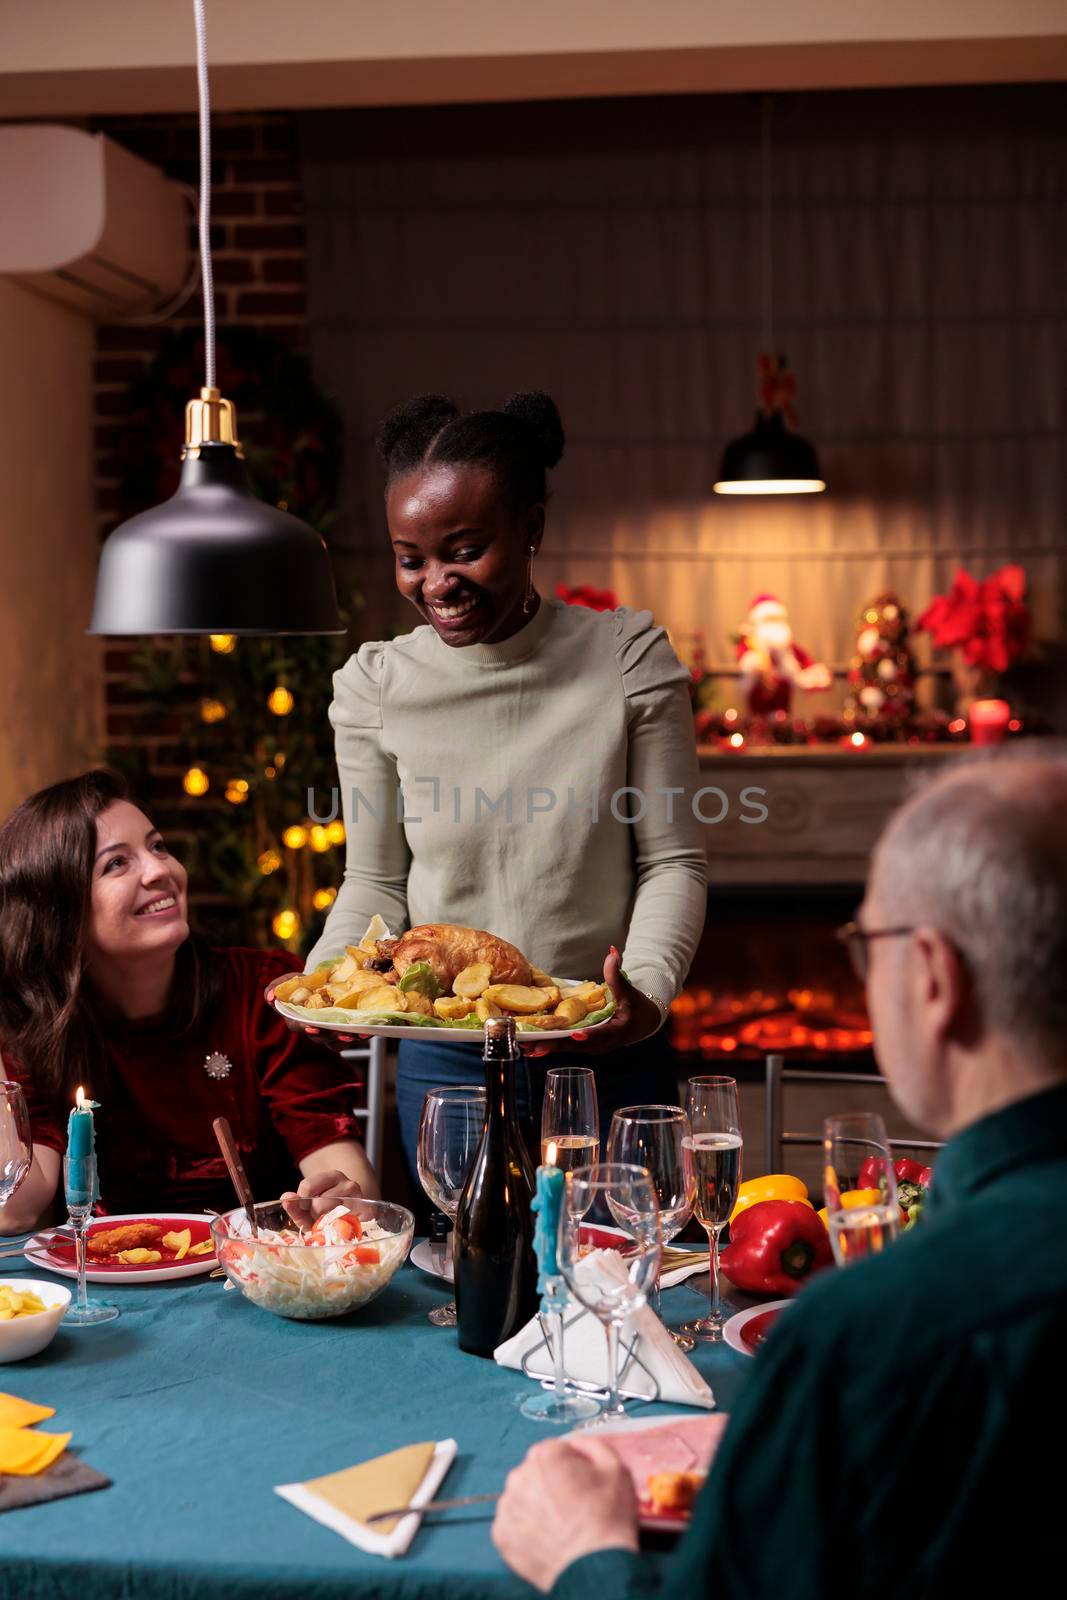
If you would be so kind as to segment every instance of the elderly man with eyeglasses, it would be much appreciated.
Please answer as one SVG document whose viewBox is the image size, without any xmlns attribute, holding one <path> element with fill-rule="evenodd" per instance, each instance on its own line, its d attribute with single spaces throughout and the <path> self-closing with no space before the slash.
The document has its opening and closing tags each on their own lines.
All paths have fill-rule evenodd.
<svg viewBox="0 0 1067 1600">
<path fill-rule="evenodd" d="M 900 1110 L 947 1145 L 939 1156 L 924 1220 L 886 1253 L 817 1279 L 780 1321 L 739 1396 L 688 1532 L 669 1561 L 654 1566 L 640 1554 L 631 1478 L 592 1434 L 538 1444 L 510 1477 L 494 1523 L 494 1540 L 507 1563 L 537 1588 L 566 1600 L 621 1600 L 655 1593 L 720 1600 L 856 1600 L 982 1597 L 1033 1591 L 1062 1565 L 1065 1495 L 1061 1452 L 1067 1418 L 1067 756 L 1056 751 L 969 762 L 938 778 L 894 814 L 876 850 L 864 903 L 845 940 L 866 984 L 877 1058 Z"/>
</svg>

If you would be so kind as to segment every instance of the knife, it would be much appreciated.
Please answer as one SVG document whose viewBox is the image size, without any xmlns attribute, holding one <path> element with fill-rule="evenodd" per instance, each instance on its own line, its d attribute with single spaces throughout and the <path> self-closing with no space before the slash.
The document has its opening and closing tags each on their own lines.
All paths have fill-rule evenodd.
<svg viewBox="0 0 1067 1600">
<path fill-rule="evenodd" d="M 422 1516 L 430 1512 L 461 1508 L 472 1505 L 495 1502 L 500 1499 L 500 1491 L 469 1496 L 428 1502 L 420 1506 L 409 1505 L 391 1510 L 381 1511 L 362 1519 L 366 1525 L 379 1521 L 410 1515 Z"/>
</svg>

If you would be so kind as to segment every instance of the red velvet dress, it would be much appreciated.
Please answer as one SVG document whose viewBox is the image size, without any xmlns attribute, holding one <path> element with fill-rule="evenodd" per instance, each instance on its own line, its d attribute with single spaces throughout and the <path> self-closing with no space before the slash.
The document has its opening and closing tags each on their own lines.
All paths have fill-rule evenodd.
<svg viewBox="0 0 1067 1600">
<path fill-rule="evenodd" d="M 220 948 L 211 954 L 223 967 L 222 995 L 206 1023 L 180 1039 L 168 1034 L 158 1023 L 109 1023 L 107 1037 L 109 1072 L 106 1084 L 86 1086 L 101 1103 L 95 1117 L 101 1209 L 111 1214 L 160 1210 L 228 1210 L 237 1204 L 213 1132 L 213 1118 L 228 1117 L 257 1200 L 270 1201 L 299 1183 L 299 1160 L 336 1140 L 359 1138 L 350 1068 L 338 1055 L 290 1030 L 262 996 L 268 981 L 294 969 L 294 957 L 283 951 Z M 24 1084 L 35 1143 L 62 1152 L 66 1145 L 66 1110 L 49 1107 L 5 1051 L 7 1073 Z"/>
</svg>

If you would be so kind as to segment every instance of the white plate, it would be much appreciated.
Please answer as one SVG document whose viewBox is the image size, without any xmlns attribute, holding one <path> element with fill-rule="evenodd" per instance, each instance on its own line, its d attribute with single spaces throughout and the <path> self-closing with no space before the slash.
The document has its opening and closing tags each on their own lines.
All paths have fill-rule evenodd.
<svg viewBox="0 0 1067 1600">
<path fill-rule="evenodd" d="M 587 1436 L 594 1439 L 609 1433 L 635 1432 L 664 1426 L 672 1420 L 670 1416 L 660 1415 L 624 1417 L 600 1424 L 596 1424 Z M 638 1523 L 641 1528 L 660 1533 L 686 1533 L 692 1519 L 688 1516 L 652 1515 L 644 1511 L 638 1503 Z M 587 1431 L 581 1426 L 571 1431 L 577 1435 Z"/>
<path fill-rule="evenodd" d="M 165 1266 L 151 1265 L 143 1268 L 124 1266 L 121 1270 L 94 1268 L 91 1264 L 87 1266 L 86 1281 L 116 1287 L 166 1281 L 207 1274 L 218 1267 L 217 1256 L 213 1253 Z M 143 1212 L 102 1217 L 93 1219 L 93 1226 L 104 1225 L 113 1226 L 147 1219 L 177 1225 L 192 1221 L 203 1223 L 207 1218 L 205 1213 L 168 1213 L 147 1209 Z M 38 1267 L 67 1278 L 77 1278 L 76 1267 L 56 1263 L 42 1243 L 58 1230 L 47 1228 L 29 1240 L 24 1250 L 25 1258 Z"/>
<path fill-rule="evenodd" d="M 753 1356 L 756 1352 L 741 1338 L 741 1331 L 746 1323 L 770 1311 L 783 1309 L 794 1303 L 787 1298 L 776 1301 L 766 1302 L 737 1313 L 728 1319 L 723 1326 L 723 1340 L 732 1348 L 748 1356 Z"/>
<path fill-rule="evenodd" d="M 353 1020 L 341 1022 L 308 1020 L 308 1012 L 271 998 L 276 985 L 303 974 L 293 972 L 274 978 L 264 991 L 265 1000 L 285 1019 L 311 1034 L 326 1031 L 348 1034 L 358 1043 L 360 1036 L 407 1040 L 417 1040 L 484 1046 L 485 1030 L 425 1027 L 397 1024 L 376 1024 L 360 1022 L 358 1012 L 349 1013 Z M 516 1030 L 519 1043 L 563 1040 L 569 1038 L 576 1032 L 594 1032 L 613 1019 L 609 1016 L 596 1024 L 579 1024 L 573 1029 L 549 1030 Z M 581 980 L 559 979 L 558 983 L 567 984 Z"/>
</svg>

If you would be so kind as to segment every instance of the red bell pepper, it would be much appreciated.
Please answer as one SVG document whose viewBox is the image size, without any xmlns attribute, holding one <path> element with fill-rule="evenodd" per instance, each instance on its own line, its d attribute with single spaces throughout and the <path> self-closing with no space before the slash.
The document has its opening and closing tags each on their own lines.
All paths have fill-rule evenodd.
<svg viewBox="0 0 1067 1600">
<path fill-rule="evenodd" d="M 730 1244 L 721 1254 L 721 1268 L 739 1290 L 755 1294 L 791 1295 L 814 1273 L 831 1264 L 833 1259 L 828 1233 L 822 1221 L 811 1208 L 796 1201 L 760 1201 L 737 1215 L 730 1223 Z"/>
<path fill-rule="evenodd" d="M 932 1177 L 932 1168 L 909 1158 L 901 1158 L 893 1163 L 895 1176 L 898 1183 L 907 1182 L 922 1188 L 928 1188 Z M 878 1188 L 882 1157 L 867 1157 L 860 1170 L 857 1184 L 858 1188 Z"/>
</svg>

